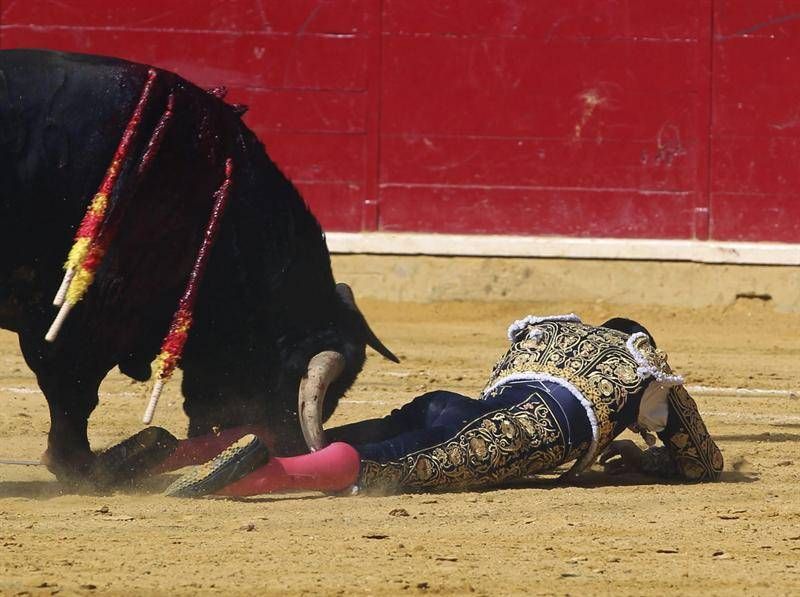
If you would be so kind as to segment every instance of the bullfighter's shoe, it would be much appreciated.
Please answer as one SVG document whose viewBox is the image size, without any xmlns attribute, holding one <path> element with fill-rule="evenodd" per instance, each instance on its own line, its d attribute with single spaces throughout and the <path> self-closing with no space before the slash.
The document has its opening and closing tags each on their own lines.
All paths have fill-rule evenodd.
<svg viewBox="0 0 800 597">
<path fill-rule="evenodd" d="M 168 458 L 177 448 L 179 441 L 168 431 L 159 427 L 148 427 L 125 440 L 97 454 L 91 469 L 91 478 L 97 489 L 104 490 L 122 486 L 127 486 L 144 477 L 156 466 Z"/>
<path fill-rule="evenodd" d="M 173 497 L 200 497 L 216 492 L 230 484 L 243 478 L 268 462 L 270 457 L 268 449 L 256 435 L 247 434 L 232 444 L 217 456 L 206 463 L 197 467 L 177 480 L 165 490 L 165 495 Z"/>
</svg>

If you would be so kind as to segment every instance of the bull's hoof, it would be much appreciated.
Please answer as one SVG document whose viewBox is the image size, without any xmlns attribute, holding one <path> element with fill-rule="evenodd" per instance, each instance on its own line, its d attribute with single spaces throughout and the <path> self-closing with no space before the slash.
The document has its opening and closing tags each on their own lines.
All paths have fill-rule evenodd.
<svg viewBox="0 0 800 597">
<path fill-rule="evenodd" d="M 75 489 L 85 485 L 94 461 L 95 456 L 90 450 L 63 452 L 49 447 L 42 455 L 40 460 L 57 479 L 60 483 L 70 489 Z"/>
<path fill-rule="evenodd" d="M 251 434 L 247 434 L 232 444 L 216 457 L 183 476 L 176 481 L 166 489 L 165 495 L 173 497 L 190 497 L 195 498 L 214 493 L 231 484 L 243 478 L 269 461 L 269 451 L 257 436 Z"/>
<path fill-rule="evenodd" d="M 146 476 L 158 465 L 168 458 L 177 448 L 179 441 L 168 431 L 159 427 L 148 427 L 125 440 L 97 454 L 90 471 L 90 478 L 97 489 L 102 490 L 129 486 Z"/>
</svg>

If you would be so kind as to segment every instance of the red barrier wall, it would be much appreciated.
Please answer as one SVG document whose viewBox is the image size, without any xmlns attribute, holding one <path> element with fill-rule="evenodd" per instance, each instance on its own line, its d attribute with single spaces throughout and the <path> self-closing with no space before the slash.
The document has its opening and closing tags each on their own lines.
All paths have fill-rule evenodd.
<svg viewBox="0 0 800 597">
<path fill-rule="evenodd" d="M 3 0 L 0 47 L 40 47 L 114 55 L 165 67 L 203 86 L 228 85 L 230 101 L 250 104 L 246 120 L 265 142 L 272 156 L 295 181 L 328 229 L 534 234 L 800 242 L 800 0 L 608 0 L 282 0 L 131 0 L 117 3 L 100 0 Z"/>
</svg>

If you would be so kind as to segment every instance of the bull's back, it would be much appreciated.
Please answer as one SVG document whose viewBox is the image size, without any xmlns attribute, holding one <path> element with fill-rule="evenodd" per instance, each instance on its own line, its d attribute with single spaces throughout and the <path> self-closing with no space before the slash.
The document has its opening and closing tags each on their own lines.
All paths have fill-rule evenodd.
<svg viewBox="0 0 800 597">
<path fill-rule="evenodd" d="M 85 200 L 94 193 L 108 158 L 113 152 L 146 73 L 146 67 L 115 59 L 32 50 L 0 50 L 0 213 L 0 245 L 4 249 L 0 272 L 19 266 L 32 259 L 41 260 L 57 249 L 62 260 L 64 247 L 75 227 L 64 223 L 78 223 Z"/>
<path fill-rule="evenodd" d="M 242 268 L 260 305 L 266 298 L 283 304 L 283 297 L 312 283 L 308 271 L 319 272 L 332 292 L 333 285 L 328 255 L 319 225 L 295 189 L 268 158 L 262 146 L 229 105 L 174 74 L 156 68 L 158 75 L 137 134 L 110 201 L 126 206 L 117 235 L 101 271 L 83 306 L 92 312 L 92 321 L 109 329 L 118 324 L 112 316 L 105 322 L 91 295 L 108 289 L 111 297 L 125 296 L 130 308 L 143 313 L 159 295 L 171 309 L 185 282 L 210 213 L 214 192 L 222 182 L 226 157 L 234 159 L 234 189 L 204 283 L 205 295 L 225 295 L 236 284 Z M 97 190 L 141 93 L 151 67 L 111 58 L 31 50 L 0 50 L 0 300 L 15 293 L 17 302 L 37 303 L 44 321 L 52 318 L 50 301 L 60 281 L 63 261 L 89 201 Z M 144 176 L 137 173 L 145 150 L 174 95 L 174 111 L 152 165 Z M 117 297 L 97 301 L 114 315 Z M 120 295 L 120 282 L 131 290 Z"/>
</svg>

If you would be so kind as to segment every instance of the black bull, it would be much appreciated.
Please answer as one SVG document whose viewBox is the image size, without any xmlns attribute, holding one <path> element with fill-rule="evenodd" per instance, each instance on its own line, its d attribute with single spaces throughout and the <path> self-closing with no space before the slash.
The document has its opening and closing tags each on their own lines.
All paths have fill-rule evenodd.
<svg viewBox="0 0 800 597">
<path fill-rule="evenodd" d="M 45 461 L 61 477 L 85 474 L 92 459 L 87 436 L 88 417 L 97 404 L 99 383 L 114 366 L 136 380 L 145 380 L 190 273 L 228 157 L 234 166 L 230 196 L 200 289 L 192 326 L 182 359 L 184 405 L 191 437 L 239 424 L 262 424 L 272 428 L 285 452 L 302 449 L 297 403 L 298 387 L 314 354 L 332 350 L 344 356 L 345 368 L 330 387 L 322 416 L 328 418 L 363 366 L 366 343 L 394 359 L 377 340 L 352 301 L 335 284 L 323 232 L 292 183 L 277 169 L 254 134 L 240 121 L 240 110 L 172 73 L 160 69 L 110 199 L 108 217 L 118 220 L 117 233 L 86 296 L 73 310 L 53 344 L 44 339 L 56 311 L 51 302 L 63 275 L 62 265 L 87 206 L 104 175 L 148 77 L 148 67 L 116 59 L 38 51 L 12 50 L 0 52 L 0 326 L 18 333 L 22 352 L 48 402 L 51 424 Z M 146 151 L 171 102 L 172 114 L 155 150 Z"/>
</svg>

